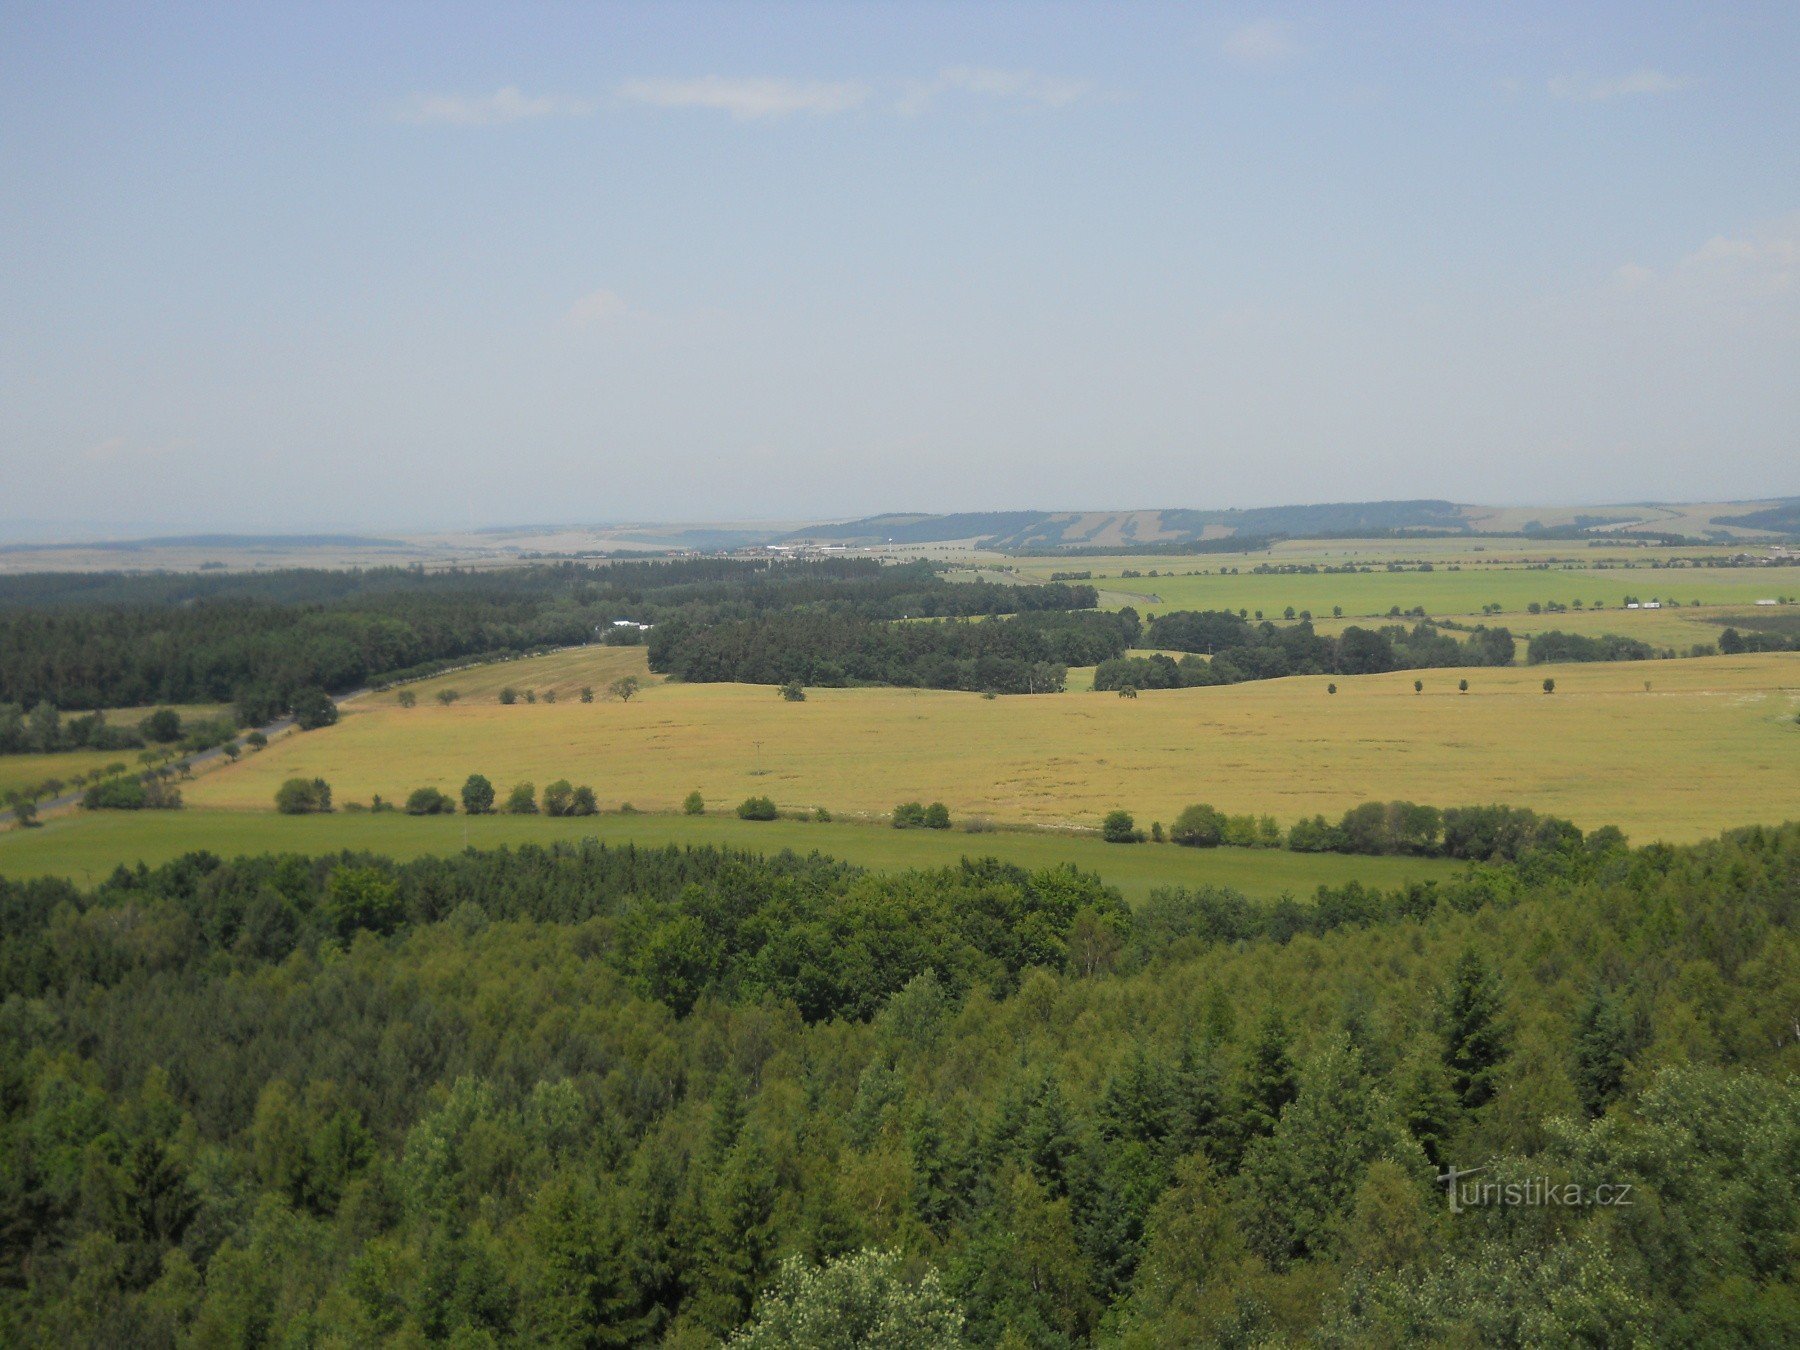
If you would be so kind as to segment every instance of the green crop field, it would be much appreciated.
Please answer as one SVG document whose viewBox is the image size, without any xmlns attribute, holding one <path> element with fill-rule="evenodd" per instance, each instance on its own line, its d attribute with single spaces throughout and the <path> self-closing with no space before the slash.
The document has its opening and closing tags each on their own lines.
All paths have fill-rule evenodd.
<svg viewBox="0 0 1800 1350">
<path fill-rule="evenodd" d="M 470 772 L 483 772 L 499 787 L 564 778 L 594 786 L 602 804 L 669 812 L 696 787 L 716 807 L 766 793 L 785 809 L 818 807 L 873 818 L 904 799 L 944 800 L 959 822 L 982 815 L 997 823 L 1092 827 L 1113 806 L 1165 823 L 1187 802 L 1208 801 L 1230 812 L 1269 813 L 1284 822 L 1382 797 L 1449 805 L 1496 801 L 1556 812 L 1586 827 L 1615 823 L 1637 839 L 1693 840 L 1737 824 L 1780 820 L 1800 812 L 1800 656 L 1786 654 L 1602 665 L 1410 672 L 1331 680 L 1307 677 L 1218 688 L 1146 692 L 1136 701 L 1087 692 L 985 699 L 973 694 L 881 688 L 812 690 L 804 703 L 785 703 L 767 686 L 678 684 L 651 680 L 634 700 L 501 706 L 491 694 L 470 692 L 446 709 L 431 697 L 437 687 L 574 687 L 642 667 L 642 649 L 589 648 L 420 683 L 418 707 L 401 709 L 390 692 L 352 702 L 335 728 L 293 736 L 184 786 L 189 806 L 269 810 L 276 787 L 289 776 L 325 777 L 342 801 L 397 800 L 424 784 L 455 793 Z M 1557 679 L 1555 695 L 1540 692 L 1545 676 Z"/>
<path fill-rule="evenodd" d="M 160 862 L 200 848 L 226 857 L 271 852 L 327 853 L 361 849 L 401 859 L 460 850 L 592 838 L 611 844 L 650 846 L 710 844 L 763 851 L 820 852 L 878 870 L 954 865 L 962 858 L 991 856 L 1032 869 L 1068 863 L 1099 875 L 1133 899 L 1163 885 L 1225 885 L 1255 896 L 1306 895 L 1322 883 L 1341 884 L 1352 879 L 1380 887 L 1453 875 L 1459 865 L 1444 860 L 1354 857 L 1229 848 L 1202 850 L 1167 845 L 1108 845 L 1091 836 L 1038 831 L 997 831 L 973 835 L 957 831 L 900 830 L 861 823 L 745 822 L 728 815 L 604 815 L 580 819 L 508 816 L 415 818 L 397 814 L 284 817 L 271 813 L 188 811 L 175 814 L 127 813 L 61 817 L 36 830 L 0 833 L 0 874 L 9 876 L 60 875 L 96 882 L 117 866 Z"/>
<path fill-rule="evenodd" d="M 1751 568 L 1607 569 L 1554 567 L 1548 570 L 1480 565 L 1397 572 L 1254 574 L 1248 562 L 1238 575 L 1215 570 L 1197 575 L 1120 578 L 1118 567 L 1093 569 L 1092 584 L 1103 591 L 1103 602 L 1115 608 L 1128 604 L 1147 615 L 1179 609 L 1246 609 L 1276 620 L 1288 606 L 1324 617 L 1340 606 L 1346 616 L 1381 616 L 1397 605 L 1403 613 L 1419 606 L 1432 615 L 1479 615 L 1485 605 L 1498 604 L 1504 614 L 1524 613 L 1530 603 L 1601 604 L 1609 611 L 1621 611 L 1628 596 L 1674 603 L 1743 607 L 1758 599 L 1800 593 L 1800 577 L 1786 570 Z M 1170 569 L 1169 559 L 1133 561 L 1131 570 Z"/>
</svg>

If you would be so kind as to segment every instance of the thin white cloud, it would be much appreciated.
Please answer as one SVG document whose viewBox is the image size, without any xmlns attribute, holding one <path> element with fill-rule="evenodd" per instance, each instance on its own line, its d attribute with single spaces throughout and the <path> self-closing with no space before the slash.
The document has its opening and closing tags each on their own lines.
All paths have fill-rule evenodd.
<svg viewBox="0 0 1800 1350">
<path fill-rule="evenodd" d="M 870 94 L 869 86 L 855 82 L 820 82 L 767 78 L 733 78 L 708 76 L 686 79 L 634 79 L 619 85 L 615 92 L 621 100 L 665 108 L 699 108 L 723 111 L 740 120 L 776 119 L 796 114 L 819 116 L 849 111 L 863 104 Z"/>
<path fill-rule="evenodd" d="M 941 70 L 933 80 L 910 83 L 896 106 L 902 113 L 917 114 L 926 110 L 944 93 L 960 93 L 1051 108 L 1065 107 L 1094 94 L 1092 81 L 1044 75 L 1038 72 L 977 67 L 954 67 Z"/>
<path fill-rule="evenodd" d="M 1626 75 L 1601 79 L 1572 76 L 1555 77 L 1548 82 L 1548 90 L 1553 98 L 1583 102 L 1601 102 L 1628 97 L 1665 95 L 1687 89 L 1695 83 L 1691 77 L 1675 77 L 1653 68 L 1643 68 Z"/>
<path fill-rule="evenodd" d="M 1631 293 L 1676 292 L 1721 299 L 1779 295 L 1800 290 L 1800 210 L 1736 235 L 1717 234 L 1664 272 L 1630 262 L 1615 270 L 1615 282 L 1620 289 Z"/>
<path fill-rule="evenodd" d="M 501 125 L 531 119 L 586 116 L 594 111 L 596 105 L 591 101 L 553 96 L 528 96 L 516 87 L 506 86 L 486 96 L 470 97 L 455 95 L 416 95 L 397 111 L 398 120 L 415 125 L 481 126 Z"/>
<path fill-rule="evenodd" d="M 616 293 L 607 289 L 599 289 L 581 297 L 572 303 L 566 315 L 567 322 L 576 327 L 588 327 L 624 317 L 632 311 L 625 300 Z"/>
<path fill-rule="evenodd" d="M 1293 23 L 1270 19 L 1243 24 L 1228 35 L 1223 45 L 1224 55 L 1237 63 L 1249 66 L 1267 66 L 1281 63 L 1298 55 L 1300 50 L 1295 38 Z"/>
</svg>

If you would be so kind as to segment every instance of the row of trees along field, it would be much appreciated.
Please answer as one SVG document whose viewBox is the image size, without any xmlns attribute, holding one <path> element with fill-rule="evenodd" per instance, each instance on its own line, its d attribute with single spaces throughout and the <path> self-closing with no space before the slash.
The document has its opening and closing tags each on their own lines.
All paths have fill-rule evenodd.
<svg viewBox="0 0 1800 1350">
<path fill-rule="evenodd" d="M 401 569 L 169 575 L 45 574 L 0 578 L 0 702 L 74 709 L 200 702 L 236 702 L 246 725 L 266 721 L 290 705 L 294 692 L 311 686 L 338 693 L 371 682 L 425 673 L 456 663 L 589 641 L 619 618 L 654 624 L 676 619 L 703 625 L 798 609 L 821 609 L 879 619 L 1090 607 L 1096 602 L 1092 587 L 949 583 L 926 564 L 886 566 L 864 559 L 748 561 L 696 560 L 535 565 L 486 571 Z"/>
<path fill-rule="evenodd" d="M 394 864 L 372 856 L 187 859 L 121 871 L 91 891 L 58 880 L 0 881 L 0 1332 L 8 1344 L 494 1343 L 838 1346 L 885 1324 L 888 1345 L 1500 1344 L 1793 1344 L 1800 1335 L 1800 1087 L 1799 824 L 1683 847 L 1543 847 L 1518 864 L 1474 866 L 1451 882 L 1263 905 L 1227 891 L 1163 891 L 1134 912 L 1093 876 L 972 862 L 946 871 L 872 875 L 827 859 L 676 849 L 530 848 Z M 1479 1166 L 1492 1189 L 1449 1210 L 1439 1171 Z M 1545 1182 L 1609 1203 L 1546 1199 Z"/>
<path fill-rule="evenodd" d="M 826 686 L 878 684 L 1005 693 L 1044 693 L 1061 691 L 1070 665 L 1091 665 L 1122 655 L 1136 640 L 1141 626 L 1134 611 L 1046 610 L 973 622 L 953 620 L 924 623 L 878 622 L 853 612 L 796 611 L 703 626 L 678 620 L 657 626 L 648 637 L 650 669 L 693 682 L 732 681 L 781 685 Z"/>
</svg>

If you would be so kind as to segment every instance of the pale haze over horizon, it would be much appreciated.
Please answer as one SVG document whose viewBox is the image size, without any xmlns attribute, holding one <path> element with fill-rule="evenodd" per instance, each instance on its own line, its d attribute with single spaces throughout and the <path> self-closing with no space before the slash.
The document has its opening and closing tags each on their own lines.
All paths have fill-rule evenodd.
<svg viewBox="0 0 1800 1350">
<path fill-rule="evenodd" d="M 1743 499 L 1800 494 L 1800 8 L 1793 5 L 1045 5 L 76 6 L 0 1 L 0 527 L 10 531 L 408 529 L 557 521 L 808 519 L 900 511 L 1236 506 L 1419 497 L 1490 503 Z"/>
</svg>

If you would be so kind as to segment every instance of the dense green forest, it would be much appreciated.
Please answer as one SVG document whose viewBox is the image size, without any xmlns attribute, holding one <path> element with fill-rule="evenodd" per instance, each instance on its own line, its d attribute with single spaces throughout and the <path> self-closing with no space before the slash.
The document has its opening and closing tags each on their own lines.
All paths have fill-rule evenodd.
<svg viewBox="0 0 1800 1350">
<path fill-rule="evenodd" d="M 246 724 L 269 720 L 303 688 L 338 692 L 455 662 L 596 640 L 618 618 L 701 627 L 773 612 L 822 610 L 875 620 L 925 616 L 964 616 L 1092 607 L 1093 587 L 950 583 L 922 563 L 888 566 L 866 559 L 737 561 L 695 560 L 542 565 L 484 571 L 383 568 L 363 571 L 284 570 L 253 574 L 41 574 L 0 578 L 0 704 L 86 709 L 159 703 L 236 702 Z"/>
<path fill-rule="evenodd" d="M 1073 608 L 1042 609 L 1012 618 L 924 623 L 875 622 L 856 612 L 796 611 L 709 625 L 676 620 L 658 626 L 649 636 L 650 669 L 694 682 L 738 681 L 752 683 L 833 686 L 859 683 L 1021 694 L 1061 691 L 1070 665 L 1093 665 L 1122 655 L 1135 641 L 1141 624 L 1133 610 L 1108 613 Z M 1086 586 L 1072 586 L 1070 592 L 1090 591 Z M 1049 587 L 1028 587 L 1032 594 Z"/>
<path fill-rule="evenodd" d="M 571 847 L 419 860 L 190 857 L 81 890 L 61 881 L 0 882 L 0 1340 L 10 1344 L 718 1344 L 850 1344 L 850 1328 L 901 1325 L 893 1345 L 1620 1344 L 1792 1345 L 1800 1335 L 1800 950 L 1800 826 L 1742 830 L 1698 847 L 1628 849 L 1616 835 L 1539 834 L 1514 860 L 1390 894 L 1352 887 L 1265 905 L 1225 891 L 1162 891 L 1133 912 L 1094 877 L 973 862 L 947 871 L 876 876 L 818 857 Z M 1441 1167 L 1486 1169 L 1458 1185 L 1459 1213 L 1434 1179 Z"/>
</svg>

